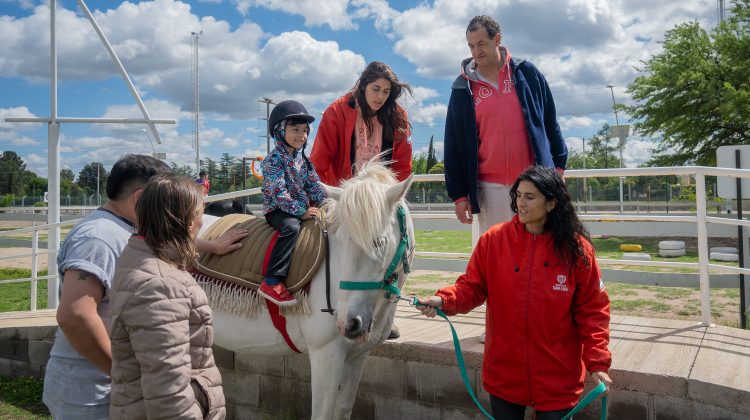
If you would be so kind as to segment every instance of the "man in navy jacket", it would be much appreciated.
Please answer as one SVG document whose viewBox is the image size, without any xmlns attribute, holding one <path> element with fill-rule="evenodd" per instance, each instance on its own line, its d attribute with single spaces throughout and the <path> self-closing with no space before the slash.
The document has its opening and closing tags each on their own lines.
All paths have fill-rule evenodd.
<svg viewBox="0 0 750 420">
<path fill-rule="evenodd" d="M 509 190 L 516 178 L 526 167 L 535 164 L 556 168 L 561 175 L 565 168 L 568 152 L 557 121 L 555 106 L 547 81 L 538 69 L 530 62 L 511 58 L 509 50 L 500 44 L 501 36 L 499 24 L 489 16 L 475 16 L 467 27 L 466 38 L 472 56 L 462 62 L 461 73 L 453 83 L 445 127 L 445 177 L 448 194 L 454 202 L 456 217 L 463 223 L 473 223 L 475 213 L 478 219 L 473 227 L 473 242 L 492 225 L 511 219 Z"/>
</svg>

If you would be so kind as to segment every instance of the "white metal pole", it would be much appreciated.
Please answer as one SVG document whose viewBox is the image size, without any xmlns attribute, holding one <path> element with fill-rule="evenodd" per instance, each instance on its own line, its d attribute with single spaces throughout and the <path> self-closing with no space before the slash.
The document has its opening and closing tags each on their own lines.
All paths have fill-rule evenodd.
<svg viewBox="0 0 750 420">
<path fill-rule="evenodd" d="M 100 206 L 101 204 L 100 193 L 100 166 L 101 165 L 97 164 L 97 184 L 96 188 L 97 198 L 97 206 Z"/>
<path fill-rule="evenodd" d="M 89 20 L 102 42 L 105 46 L 114 64 L 115 64 L 126 83 L 141 112 L 145 119 L 150 120 L 151 118 L 148 111 L 141 99 L 139 94 L 125 69 L 102 30 L 101 29 L 83 0 L 78 0 L 77 3 Z M 150 130 L 154 136 L 157 144 L 161 144 L 162 140 L 153 122 L 148 124 Z"/>
<path fill-rule="evenodd" d="M 37 266 L 38 266 L 37 261 L 39 230 L 34 230 L 32 235 L 32 239 L 31 276 L 32 280 L 31 281 L 30 304 L 30 311 L 37 311 L 37 277 L 38 273 Z"/>
<path fill-rule="evenodd" d="M 711 311 L 709 273 L 708 264 L 709 266 L 706 204 L 705 175 L 700 169 L 695 175 L 696 183 L 696 209 L 698 244 L 699 270 L 699 279 L 701 302 L 702 325 L 711 326 Z"/>
<path fill-rule="evenodd" d="M 48 127 L 48 202 L 48 224 L 60 223 L 60 183 L 59 179 L 60 167 L 60 125 L 56 123 L 50 123 Z M 57 253 L 59 246 L 61 235 L 59 226 L 49 229 L 48 234 L 48 251 L 55 251 L 48 254 L 48 275 L 54 276 L 57 275 Z M 59 278 L 55 277 L 48 280 L 48 308 L 57 308 L 58 304 L 58 298 Z"/>
<path fill-rule="evenodd" d="M 60 145 L 59 140 L 60 126 L 57 120 L 57 61 L 56 38 L 56 0 L 50 0 L 50 6 L 51 78 L 51 103 L 50 119 L 48 125 L 48 224 L 60 223 L 60 183 L 59 179 L 60 167 Z M 57 275 L 57 252 L 60 240 L 60 227 L 55 227 L 48 230 L 48 240 L 47 246 L 49 251 L 48 256 L 48 275 L 53 276 Z M 47 308 L 58 308 L 58 297 L 59 279 L 55 276 L 48 279 Z"/>
</svg>

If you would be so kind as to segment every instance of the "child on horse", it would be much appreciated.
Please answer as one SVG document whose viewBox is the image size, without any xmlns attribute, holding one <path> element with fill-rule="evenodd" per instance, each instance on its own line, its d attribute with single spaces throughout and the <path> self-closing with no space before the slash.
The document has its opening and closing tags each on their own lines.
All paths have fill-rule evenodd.
<svg viewBox="0 0 750 420">
<path fill-rule="evenodd" d="M 320 179 L 304 152 L 310 130 L 310 124 L 315 118 L 309 114 L 302 104 L 291 99 L 277 104 L 269 116 L 268 129 L 275 141 L 275 148 L 262 163 L 263 179 L 262 189 L 264 214 L 268 223 L 280 232 L 271 254 L 264 280 L 257 291 L 261 296 L 280 306 L 290 306 L 296 304 L 296 300 L 286 287 L 284 281 L 287 275 L 291 258 L 300 229 L 301 221 L 310 219 L 318 214 L 318 207 L 327 196 L 319 183 Z"/>
</svg>

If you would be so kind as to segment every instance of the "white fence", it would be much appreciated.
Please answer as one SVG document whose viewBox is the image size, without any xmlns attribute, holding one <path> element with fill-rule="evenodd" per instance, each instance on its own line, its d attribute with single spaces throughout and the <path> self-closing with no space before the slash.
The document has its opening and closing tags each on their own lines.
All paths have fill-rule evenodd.
<svg viewBox="0 0 750 420">
<path fill-rule="evenodd" d="M 750 275 L 750 269 L 709 263 L 709 255 L 707 225 L 710 223 L 750 227 L 750 221 L 707 216 L 705 177 L 710 176 L 725 176 L 735 178 L 750 179 L 750 170 L 706 167 L 663 167 L 659 168 L 626 168 L 618 169 L 570 170 L 565 172 L 566 179 L 581 178 L 689 175 L 694 177 L 696 186 L 695 214 L 686 215 L 596 214 L 590 213 L 578 215 L 583 221 L 626 221 L 649 222 L 686 222 L 695 223 L 697 227 L 698 251 L 698 262 L 640 261 L 609 259 L 598 259 L 599 264 L 608 265 L 670 267 L 677 267 L 698 269 L 701 301 L 701 320 L 704 325 L 711 325 L 709 272 Z M 45 251 L 38 251 L 38 239 L 39 231 L 76 224 L 80 219 L 60 223 L 36 226 L 9 231 L 0 232 L 0 238 L 32 233 L 32 253 L 0 257 L 0 261 L 32 256 L 32 273 L 30 278 L 7 280 L 1 280 L 0 284 L 31 281 L 31 309 L 36 310 L 37 281 L 45 279 L 49 279 L 50 294 L 57 293 L 58 277 L 55 272 L 41 277 L 37 275 L 37 256 L 44 254 L 56 254 L 58 250 L 57 244 L 48 244 L 49 249 Z M 244 190 L 206 197 L 206 202 L 210 202 L 243 197 L 260 193 L 260 188 Z M 416 252 L 416 256 L 438 258 L 468 257 L 468 254 L 425 252 Z M 445 182 L 442 173 L 432 175 L 416 175 L 413 180 L 425 182 Z M 451 213 L 426 217 L 454 218 Z"/>
</svg>

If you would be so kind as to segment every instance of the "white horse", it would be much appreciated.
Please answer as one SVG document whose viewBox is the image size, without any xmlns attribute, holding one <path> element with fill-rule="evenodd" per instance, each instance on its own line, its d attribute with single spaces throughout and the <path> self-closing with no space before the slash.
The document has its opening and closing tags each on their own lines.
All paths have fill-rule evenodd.
<svg viewBox="0 0 750 420">
<path fill-rule="evenodd" d="M 367 356 L 373 348 L 384 341 L 390 333 L 397 306 L 386 298 L 383 289 L 355 290 L 373 286 L 375 281 L 383 285 L 384 276 L 392 261 L 399 259 L 393 278 L 393 286 L 402 287 L 406 277 L 402 261 L 411 261 L 414 245 L 414 233 L 412 221 L 404 197 L 411 183 L 411 177 L 399 184 L 389 169 L 378 163 L 371 163 L 354 178 L 344 183 L 341 188 L 325 186 L 329 198 L 323 207 L 330 240 L 330 301 L 335 314 L 320 311 L 328 307 L 326 295 L 326 269 L 323 263 L 311 282 L 309 297 L 311 315 L 287 315 L 286 327 L 291 340 L 301 352 L 309 354 L 311 367 L 312 419 L 348 419 L 352 411 L 359 382 Z M 253 319 L 214 308 L 214 324 L 215 344 L 239 354 L 247 353 L 269 355 L 292 354 L 291 350 L 273 324 L 264 304 L 263 310 Z M 402 241 L 402 230 L 399 220 L 399 206 L 403 209 L 401 220 L 408 239 L 405 245 L 399 246 Z M 342 280 L 347 291 L 339 288 Z"/>
</svg>

